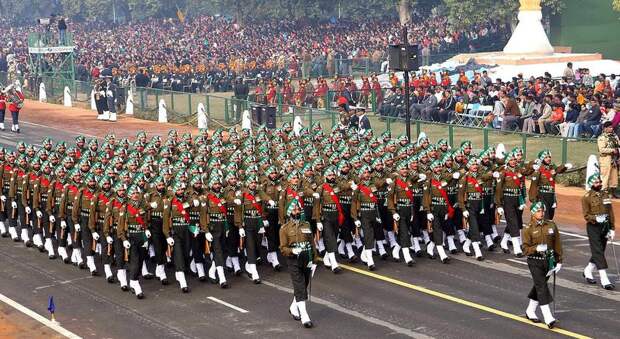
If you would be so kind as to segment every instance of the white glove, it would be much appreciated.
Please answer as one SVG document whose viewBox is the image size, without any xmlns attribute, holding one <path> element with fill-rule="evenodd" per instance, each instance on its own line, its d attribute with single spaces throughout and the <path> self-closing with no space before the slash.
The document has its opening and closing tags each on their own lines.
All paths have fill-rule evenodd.
<svg viewBox="0 0 620 339">
<path fill-rule="evenodd" d="M 360 226 L 361 228 L 361 221 L 357 220 L 355 221 L 354 222 L 355 226 L 359 228 Z"/>
<path fill-rule="evenodd" d="M 268 201 L 269 206 L 273 208 L 277 206 L 276 205 L 275 201 L 271 200 Z"/>
<path fill-rule="evenodd" d="M 597 223 L 601 223 L 605 222 L 606 218 L 606 216 L 604 215 L 597 215 L 596 217 L 596 221 Z"/>
<path fill-rule="evenodd" d="M 186 209 L 190 207 L 190 204 L 188 203 L 183 203 L 183 205 L 182 205 L 184 209 Z"/>
<path fill-rule="evenodd" d="M 298 256 L 301 252 L 302 250 L 299 248 L 297 247 L 292 249 L 292 253 L 296 256 Z"/>
<path fill-rule="evenodd" d="M 525 204 L 521 204 L 518 209 L 521 210 L 525 210 L 523 209 L 527 206 Z"/>
<path fill-rule="evenodd" d="M 98 241 L 100 237 L 100 235 L 96 232 L 92 232 L 92 236 L 95 241 Z"/>
<path fill-rule="evenodd" d="M 315 225 L 317 225 L 317 229 L 321 232 L 323 231 L 323 224 L 320 222 L 319 222 Z"/>
<path fill-rule="evenodd" d="M 75 225 L 74 223 L 74 228 L 76 232 L 80 232 L 81 230 L 81 225 L 77 223 Z"/>
<path fill-rule="evenodd" d="M 52 215 L 50 215 L 49 218 L 50 223 L 55 223 L 56 220 L 54 216 Z"/>
<path fill-rule="evenodd" d="M 200 204 L 199 200 L 195 199 L 194 198 L 193 203 L 194 207 L 196 207 L 200 206 Z"/>
<path fill-rule="evenodd" d="M 30 207 L 26 206 L 25 208 L 25 212 L 26 214 L 30 214 L 32 212 Z"/>
<path fill-rule="evenodd" d="M 463 211 L 462 214 L 464 218 L 469 218 L 469 212 L 467 211 Z"/>
<path fill-rule="evenodd" d="M 111 236 L 107 236 L 106 239 L 106 240 L 108 244 L 112 244 L 113 242 L 113 238 Z"/>
<path fill-rule="evenodd" d="M 610 241 L 614 241 L 613 240 L 615 236 L 615 230 L 610 230 L 607 235 L 607 236 Z"/>
<path fill-rule="evenodd" d="M 62 220 L 61 219 L 60 225 L 62 229 L 65 229 L 67 226 L 66 221 Z"/>
<path fill-rule="evenodd" d="M 540 244 L 536 246 L 536 251 L 539 252 L 546 252 L 547 250 L 547 244 Z"/>
<path fill-rule="evenodd" d="M 145 234 L 148 240 L 149 237 L 150 239 L 152 235 L 150 231 L 150 230 L 145 230 Z"/>
<path fill-rule="evenodd" d="M 378 223 L 381 223 L 382 221 L 380 217 L 376 217 L 375 221 Z"/>
<path fill-rule="evenodd" d="M 259 228 L 258 233 L 259 234 L 263 234 L 265 233 L 265 229 L 266 228 L 263 227 Z"/>
<path fill-rule="evenodd" d="M 573 164 L 571 163 L 567 163 L 564 165 L 567 170 L 569 170 L 573 168 Z"/>
<path fill-rule="evenodd" d="M 236 198 L 236 199 L 233 200 L 234 204 L 239 205 L 241 205 L 241 200 Z"/>
<path fill-rule="evenodd" d="M 269 221 L 267 220 L 263 220 L 263 226 L 265 227 L 269 227 Z"/>
<path fill-rule="evenodd" d="M 129 249 L 131 246 L 130 242 L 128 240 L 124 240 L 123 243 L 124 248 Z"/>
<path fill-rule="evenodd" d="M 389 186 L 390 185 L 393 183 L 393 180 L 390 178 L 386 178 L 386 182 Z"/>
<path fill-rule="evenodd" d="M 445 181 L 441 181 L 441 185 L 442 187 L 446 187 L 447 186 L 447 182 Z"/>
<path fill-rule="evenodd" d="M 356 189 L 357 191 L 358 186 L 353 182 L 351 182 L 351 189 L 355 191 Z"/>
<path fill-rule="evenodd" d="M 211 233 L 209 232 L 208 231 L 205 235 L 205 237 L 208 242 L 212 242 L 213 241 L 213 237 Z"/>
<path fill-rule="evenodd" d="M 400 219 L 400 215 L 396 213 L 393 214 L 393 218 L 395 221 L 399 221 Z"/>
<path fill-rule="evenodd" d="M 418 179 L 419 177 L 418 182 L 422 182 L 422 181 L 426 180 L 427 176 L 425 174 L 421 173 L 420 175 L 419 173 Z"/>
<path fill-rule="evenodd" d="M 158 205 L 156 201 L 154 201 L 150 203 L 150 207 L 153 209 L 155 209 L 159 206 Z"/>
<path fill-rule="evenodd" d="M 41 211 L 36 211 L 36 213 L 35 213 L 37 217 L 37 218 L 41 219 L 43 215 Z"/>
<path fill-rule="evenodd" d="M 460 172 L 457 172 L 453 173 L 452 177 L 454 178 L 452 179 L 459 179 L 460 177 Z"/>
<path fill-rule="evenodd" d="M 316 264 L 311 264 L 310 268 L 311 272 L 311 277 L 313 277 L 315 273 L 317 266 Z"/>
<path fill-rule="evenodd" d="M 320 197 L 319 193 L 315 193 L 317 192 L 313 193 L 312 195 L 315 199 L 319 199 Z"/>
<path fill-rule="evenodd" d="M 166 240 L 169 246 L 174 246 L 174 242 L 175 243 L 173 238 L 172 237 L 168 237 Z"/>
<path fill-rule="evenodd" d="M 427 220 L 429 221 L 433 221 L 434 219 L 434 215 L 431 213 L 427 213 Z"/>
<path fill-rule="evenodd" d="M 495 172 L 494 171 L 492 175 L 494 179 L 495 177 L 496 179 L 500 177 L 500 173 L 496 171 Z"/>
<path fill-rule="evenodd" d="M 536 171 L 538 171 L 540 167 L 540 166 L 539 164 L 535 164 L 531 167 Z"/>
<path fill-rule="evenodd" d="M 246 236 L 245 231 L 243 228 L 240 228 L 239 231 L 239 236 L 242 238 Z"/>
<path fill-rule="evenodd" d="M 557 263 L 555 269 L 554 269 L 557 275 L 558 272 L 559 273 L 562 267 L 562 264 L 561 263 Z"/>
<path fill-rule="evenodd" d="M 3 195 L 1 197 L 0 195 L 0 199 L 2 202 L 6 202 L 6 197 L 7 196 Z"/>
<path fill-rule="evenodd" d="M 11 205 L 13 209 L 17 208 L 17 204 L 14 200 L 11 204 Z"/>
<path fill-rule="evenodd" d="M 502 207 L 498 207 L 497 209 L 497 213 L 501 216 L 504 215 L 504 209 Z"/>
</svg>

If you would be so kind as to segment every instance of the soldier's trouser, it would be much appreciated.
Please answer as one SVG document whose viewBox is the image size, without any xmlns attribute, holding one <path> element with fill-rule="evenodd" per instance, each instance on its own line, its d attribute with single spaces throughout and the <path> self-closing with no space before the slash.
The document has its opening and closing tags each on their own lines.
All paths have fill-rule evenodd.
<svg viewBox="0 0 620 339">
<path fill-rule="evenodd" d="M 155 265 L 164 265 L 166 262 L 166 252 L 167 246 L 165 237 L 163 233 L 163 222 L 161 217 L 153 216 L 151 219 L 151 223 L 149 229 L 151 233 L 151 237 L 150 241 L 153 246 L 155 254 Z"/>
<path fill-rule="evenodd" d="M 397 235 L 398 243 L 401 247 L 406 248 L 411 247 L 411 227 L 412 223 L 411 220 L 413 205 L 402 205 L 398 204 L 397 207 L 397 212 L 400 216 L 400 220 L 398 222 L 398 233 Z"/>
<path fill-rule="evenodd" d="M 363 242 L 365 249 L 374 249 L 375 245 L 375 236 L 374 232 L 376 221 L 377 213 L 375 208 L 371 210 L 361 210 L 360 215 L 361 229 L 362 227 L 364 237 Z"/>
<path fill-rule="evenodd" d="M 199 263 L 204 264 L 205 260 L 205 243 L 206 239 L 205 237 L 205 233 L 199 232 L 197 236 L 194 236 L 192 233 L 190 236 L 192 252 L 192 258 L 197 265 Z"/>
<path fill-rule="evenodd" d="M 353 240 L 352 233 L 354 229 L 353 221 L 351 217 L 351 204 L 341 204 L 345 217 L 344 221 L 339 230 L 339 235 L 340 239 L 346 243 L 350 243 L 354 241 Z"/>
<path fill-rule="evenodd" d="M 322 236 L 323 234 L 324 243 L 327 253 L 332 253 L 336 252 L 337 248 L 337 234 L 339 230 L 338 221 L 338 211 L 324 211 L 322 221 L 323 227 Z"/>
<path fill-rule="evenodd" d="M 588 223 L 586 227 L 591 253 L 591 257 L 589 261 L 590 262 L 595 264 L 598 270 L 607 269 L 608 265 L 605 256 L 605 251 L 608 239 L 607 235 L 609 228 L 600 224 L 594 224 Z"/>
<path fill-rule="evenodd" d="M 0 212 L 0 222 L 4 222 L 7 221 L 8 210 L 10 207 L 10 200 L 8 197 L 8 193 L 2 192 L 2 195 L 5 195 L 7 198 L 5 202 L 0 202 L 1 207 Z M 6 227 L 8 228 L 9 226 L 7 223 Z"/>
<path fill-rule="evenodd" d="M 118 270 L 127 269 L 128 265 L 128 263 L 125 259 L 125 252 L 126 250 L 128 255 L 127 258 L 129 255 L 129 250 L 125 249 L 122 242 L 120 238 L 116 237 L 116 231 L 114 231 L 114 235 L 112 236 L 114 240 L 113 242 L 114 258 L 115 258 L 116 264 Z M 141 272 L 141 268 L 140 266 L 140 270 Z"/>
<path fill-rule="evenodd" d="M 68 217 L 67 220 L 67 226 L 70 231 L 70 235 L 72 238 L 72 247 L 74 248 L 81 249 L 82 244 L 81 237 L 81 232 L 76 232 L 72 217 Z M 82 226 L 82 224 L 79 225 L 82 227 L 87 227 L 86 225 Z"/>
<path fill-rule="evenodd" d="M 225 239 L 221 242 L 225 244 L 224 252 L 226 256 L 231 257 L 239 257 L 239 251 L 240 239 L 238 229 L 230 226 L 234 225 L 234 220 L 231 216 L 228 220 L 229 229 L 227 235 L 224 229 L 220 232 L 223 234 Z M 211 232 L 215 240 L 215 235 L 213 235 L 213 229 Z M 221 228 L 224 228 L 223 222 Z"/>
<path fill-rule="evenodd" d="M 63 221 L 62 219 L 58 218 L 57 217 L 55 224 L 57 225 L 56 230 L 58 242 L 58 246 L 61 247 L 67 247 L 68 245 L 68 237 L 71 236 L 70 219 L 72 218 L 67 218 L 66 222 L 67 226 L 63 229 L 61 226 L 61 221 Z"/>
<path fill-rule="evenodd" d="M 453 217 L 448 219 L 445 224 L 444 229 L 446 236 L 453 235 L 455 235 L 457 230 L 462 228 L 462 213 L 460 209 L 455 207 L 454 209 L 454 213 Z"/>
<path fill-rule="evenodd" d="M 52 235 L 54 235 L 54 225 L 51 225 L 49 221 L 49 217 L 48 213 L 44 210 L 40 210 L 42 215 L 41 218 L 37 217 L 35 212 L 33 212 L 34 216 L 33 225 L 34 232 L 42 234 L 44 238 L 52 238 Z"/>
<path fill-rule="evenodd" d="M 421 210 L 422 202 L 422 197 L 414 196 L 414 201 L 412 213 L 413 213 L 413 222 L 409 225 L 411 225 L 410 234 L 415 237 L 422 237 L 422 233 L 421 231 L 426 229 L 427 225 L 427 221 L 426 214 Z"/>
<path fill-rule="evenodd" d="M 307 288 L 311 278 L 311 270 L 307 266 L 309 261 L 307 256 L 301 255 L 300 257 L 296 257 L 292 256 L 287 258 L 288 269 L 290 273 L 292 282 L 294 295 L 297 302 L 307 300 L 308 298 Z"/>
<path fill-rule="evenodd" d="M 548 261 L 545 259 L 538 259 L 528 258 L 527 260 L 528 266 L 532 276 L 534 285 L 528 295 L 528 298 L 539 302 L 540 305 L 546 305 L 552 302 L 553 300 L 547 284 L 548 277 L 546 277 L 548 270 Z"/>
<path fill-rule="evenodd" d="M 447 227 L 447 221 L 444 216 L 447 216 L 447 206 L 443 205 L 433 205 L 431 208 L 431 212 L 434 217 L 432 224 L 432 230 L 433 228 L 432 236 L 433 242 L 438 246 L 443 246 L 443 239 L 444 231 Z"/>
<path fill-rule="evenodd" d="M 212 221 L 209 225 L 209 230 L 213 237 L 210 249 L 213 254 L 216 266 L 222 266 L 225 264 L 224 253 L 224 245 L 227 241 L 225 227 L 225 223 L 222 221 Z M 238 238 L 238 232 L 237 228 L 233 227 L 228 232 L 229 238 L 231 235 L 231 233 L 236 233 Z M 238 241 L 235 250 L 235 254 L 237 253 L 236 249 L 239 245 Z"/>
<path fill-rule="evenodd" d="M 270 226 L 265 228 L 265 234 L 267 238 L 268 247 L 268 251 L 272 252 L 277 250 L 279 246 L 279 231 L 280 227 L 278 217 L 278 208 L 267 208 L 267 220 Z M 258 225 L 259 229 L 263 225 Z"/>
<path fill-rule="evenodd" d="M 468 238 L 473 242 L 481 242 L 480 233 L 480 225 L 483 224 L 486 217 L 486 210 L 484 215 L 479 213 L 482 211 L 482 200 L 471 200 L 471 199 L 467 201 L 468 205 L 467 211 L 469 212 L 469 216 L 467 219 L 469 226 Z"/>
<path fill-rule="evenodd" d="M 493 200 L 493 196 L 489 196 L 485 194 L 483 196 L 483 202 L 484 214 L 480 221 L 479 227 L 482 232 L 485 236 L 493 234 L 492 226 L 490 226 L 495 224 L 495 206 Z"/>
<path fill-rule="evenodd" d="M 385 231 L 392 231 L 392 225 L 391 221 L 393 220 L 386 206 L 384 206 L 385 202 L 385 199 L 382 200 L 378 200 L 377 205 L 378 203 L 379 217 L 381 222 L 375 224 L 375 238 L 377 241 L 381 241 L 385 240 Z"/>
<path fill-rule="evenodd" d="M 122 258 L 119 260 L 115 246 L 118 242 L 115 228 L 113 232 L 111 229 L 110 237 L 114 240 L 112 244 L 108 244 L 105 236 L 101 235 L 100 240 L 102 251 L 101 255 L 103 264 L 106 265 L 111 265 L 116 256 L 116 263 L 118 264 L 122 262 Z M 119 252 L 122 254 L 122 251 Z"/>
<path fill-rule="evenodd" d="M 96 99 L 95 103 L 98 114 L 99 115 L 103 114 L 104 110 L 103 108 L 102 101 L 101 99 L 97 100 Z"/>
<path fill-rule="evenodd" d="M 616 188 L 618 185 L 618 167 L 611 165 L 611 159 L 608 160 L 601 158 L 600 165 L 602 184 L 603 189 L 612 188 Z"/>
<path fill-rule="evenodd" d="M 18 221 L 17 231 L 20 236 L 21 236 L 22 229 L 26 229 L 30 234 L 30 228 L 31 214 L 27 214 L 25 211 L 25 207 L 22 203 L 21 198 L 20 196 L 17 200 L 17 204 L 18 206 L 17 211 L 19 222 Z"/>
<path fill-rule="evenodd" d="M 82 246 L 84 250 L 84 256 L 94 256 L 93 241 L 92 233 L 88 225 L 89 217 L 81 217 L 80 220 L 81 232 Z"/>
<path fill-rule="evenodd" d="M 552 207 L 556 201 L 555 198 L 555 194 L 553 193 L 539 193 L 538 200 L 543 202 L 545 206 L 545 219 L 552 220 L 553 220 L 555 211 L 555 207 Z"/>
<path fill-rule="evenodd" d="M 145 237 L 143 233 L 130 233 L 128 236 L 128 240 L 131 245 L 129 251 L 129 280 L 138 280 L 141 274 L 143 261 L 146 255 L 146 251 L 143 246 Z M 175 241 L 175 248 L 176 246 L 176 239 Z M 176 249 L 175 252 L 176 255 Z"/>
<path fill-rule="evenodd" d="M 506 224 L 506 228 L 505 232 L 509 233 L 511 237 L 516 237 L 520 236 L 520 230 L 522 226 L 522 211 L 518 209 L 520 204 L 518 197 L 508 196 L 504 195 L 504 209 Z"/>
<path fill-rule="evenodd" d="M 185 272 L 187 268 L 189 260 L 190 243 L 188 225 L 182 225 L 180 226 L 173 226 L 173 238 L 174 242 L 173 251 L 173 260 L 175 267 L 176 272 Z"/>
<path fill-rule="evenodd" d="M 260 236 L 257 232 L 260 226 L 259 225 L 260 218 L 256 217 L 249 217 L 245 216 L 244 219 L 245 232 L 246 236 L 245 245 L 247 256 L 247 264 L 256 264 L 257 259 L 259 255 L 258 251 L 260 242 L 258 237 Z"/>
</svg>

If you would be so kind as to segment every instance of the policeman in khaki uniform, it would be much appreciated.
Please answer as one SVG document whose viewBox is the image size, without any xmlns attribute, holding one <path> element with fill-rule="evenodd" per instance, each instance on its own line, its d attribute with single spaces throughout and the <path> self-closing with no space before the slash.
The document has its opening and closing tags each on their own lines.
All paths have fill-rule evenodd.
<svg viewBox="0 0 620 339">
<path fill-rule="evenodd" d="M 562 264 L 562 248 L 559 231 L 556 225 L 552 221 L 544 219 L 544 204 L 540 201 L 531 205 L 530 210 L 532 218 L 523 231 L 523 249 L 524 253 L 527 257 L 527 261 L 533 280 L 534 285 L 528 295 L 530 301 L 526 311 L 526 317 L 533 322 L 539 322 L 535 312 L 539 305 L 543 315 L 545 324 L 550 328 L 555 327 L 556 321 L 552 314 L 549 304 L 553 301 L 547 282 L 551 272 L 556 273 L 560 271 Z"/>
<path fill-rule="evenodd" d="M 281 228 L 279 233 L 280 241 L 280 250 L 283 256 L 287 258 L 288 268 L 290 272 L 294 291 L 294 297 L 289 309 L 290 313 L 295 320 L 300 320 L 304 327 L 309 328 L 313 326 L 306 309 L 306 301 L 308 298 L 308 286 L 316 269 L 316 263 L 318 259 L 317 252 L 314 243 L 313 233 L 309 223 L 302 218 L 302 209 L 297 199 L 292 199 L 287 207 L 287 215 L 289 219 Z"/>
<path fill-rule="evenodd" d="M 119 215 L 120 217 L 117 229 L 117 237 L 122 242 L 124 249 L 124 259 L 129 261 L 129 287 L 139 300 L 145 298 L 139 282 L 141 270 L 146 254 L 146 252 L 143 246 L 146 241 L 146 237 L 145 232 L 147 225 L 144 219 L 145 212 L 144 209 L 142 195 L 138 187 L 134 185 L 128 188 L 129 199 L 121 208 Z"/>
<path fill-rule="evenodd" d="M 549 150 L 544 150 L 538 153 L 537 163 L 533 165 L 534 173 L 531 177 L 531 183 L 528 195 L 531 202 L 542 201 L 545 205 L 545 219 L 553 220 L 555 211 L 557 204 L 555 189 L 556 182 L 555 179 L 556 175 L 563 173 L 570 169 L 574 166 L 569 163 L 563 165 L 557 166 L 551 162 L 551 154 Z"/>
<path fill-rule="evenodd" d="M 619 197 L 615 191 L 618 185 L 618 170 L 620 163 L 620 140 L 613 130 L 612 122 L 606 121 L 608 122 L 603 123 L 603 133 L 598 137 L 597 142 L 599 153 L 599 159 L 602 183 L 603 190 L 608 190 L 615 198 Z"/>
<path fill-rule="evenodd" d="M 582 211 L 587 224 L 586 227 L 592 256 L 584 270 L 583 275 L 587 282 L 591 284 L 596 284 L 593 274 L 593 270 L 597 269 L 602 287 L 607 290 L 612 290 L 616 287 L 609 280 L 606 270 L 608 266 L 605 256 L 605 251 L 608 240 L 612 242 L 615 235 L 615 220 L 611 200 L 611 194 L 603 189 L 603 184 L 599 173 L 595 173 L 587 179 L 587 185 L 591 188 L 586 193 L 582 199 Z"/>
</svg>

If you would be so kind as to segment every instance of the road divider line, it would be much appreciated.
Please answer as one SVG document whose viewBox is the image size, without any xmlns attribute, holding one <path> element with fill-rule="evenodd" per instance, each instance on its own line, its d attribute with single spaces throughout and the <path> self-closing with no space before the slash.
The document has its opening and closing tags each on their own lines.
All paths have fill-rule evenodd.
<svg viewBox="0 0 620 339">
<path fill-rule="evenodd" d="M 81 338 L 81 337 L 68 330 L 63 327 L 57 322 L 52 321 L 42 316 L 36 312 L 24 306 L 4 295 L 0 293 L 0 301 L 12 307 L 28 316 L 49 328 L 64 336 L 68 338 L 75 339 Z"/>
<path fill-rule="evenodd" d="M 210 296 L 206 298 L 208 299 L 215 302 L 230 308 L 235 310 L 241 313 L 248 313 L 249 311 L 231 304 L 219 299 L 212 296 Z"/>
<path fill-rule="evenodd" d="M 528 265 L 527 262 L 518 260 L 516 259 L 505 259 L 508 261 L 519 264 L 524 265 Z"/>
<path fill-rule="evenodd" d="M 583 339 L 590 338 L 590 337 L 580 334 L 559 328 L 549 329 L 545 324 L 539 323 L 534 323 L 524 317 L 473 302 L 420 286 L 408 283 L 403 281 L 353 267 L 345 264 L 341 264 L 341 267 L 347 270 L 376 279 L 390 283 L 429 295 L 445 300 L 473 308 L 478 310 L 496 315 L 532 326 L 547 330 L 573 338 Z"/>
</svg>

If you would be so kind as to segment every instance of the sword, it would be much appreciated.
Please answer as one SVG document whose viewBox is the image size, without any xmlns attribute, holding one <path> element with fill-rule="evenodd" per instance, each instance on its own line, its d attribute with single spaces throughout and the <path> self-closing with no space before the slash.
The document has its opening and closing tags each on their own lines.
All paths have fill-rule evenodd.
<svg viewBox="0 0 620 339">
<path fill-rule="evenodd" d="M 615 247 L 612 240 L 611 245 L 610 243 L 613 252 L 615 263 L 617 271 L 616 283 L 620 282 L 620 270 L 619 268 L 617 259 L 616 254 Z"/>
<path fill-rule="evenodd" d="M 553 275 L 553 312 L 555 315 L 556 311 L 556 273 L 554 270 Z"/>
</svg>

